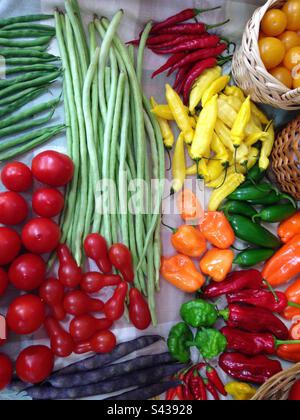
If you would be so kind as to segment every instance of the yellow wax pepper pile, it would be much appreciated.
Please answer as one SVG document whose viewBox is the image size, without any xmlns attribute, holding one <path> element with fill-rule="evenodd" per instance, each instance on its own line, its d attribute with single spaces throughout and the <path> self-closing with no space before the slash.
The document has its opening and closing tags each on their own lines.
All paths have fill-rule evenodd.
<svg viewBox="0 0 300 420">
<path fill-rule="evenodd" d="M 190 94 L 189 108 L 184 105 L 180 97 L 170 85 L 166 84 L 166 96 L 167 104 L 159 105 L 152 97 L 152 112 L 157 117 L 163 136 L 165 147 L 170 150 L 175 142 L 171 125 L 174 120 L 180 131 L 180 135 L 176 143 L 172 169 L 173 175 L 173 193 L 182 190 L 186 176 L 197 176 L 205 181 L 206 186 L 215 189 L 211 196 L 209 204 L 209 210 L 214 211 L 218 209 L 221 203 L 244 182 L 247 172 L 258 163 L 259 167 L 263 171 L 267 169 L 270 163 L 269 159 L 275 140 L 275 135 L 273 123 L 266 116 L 251 100 L 250 96 L 246 97 L 241 89 L 236 86 L 230 86 L 230 77 L 222 74 L 220 66 L 205 71 L 195 82 Z M 186 168 L 186 150 L 194 163 Z M 261 142 L 261 148 L 254 147 Z"/>
</svg>

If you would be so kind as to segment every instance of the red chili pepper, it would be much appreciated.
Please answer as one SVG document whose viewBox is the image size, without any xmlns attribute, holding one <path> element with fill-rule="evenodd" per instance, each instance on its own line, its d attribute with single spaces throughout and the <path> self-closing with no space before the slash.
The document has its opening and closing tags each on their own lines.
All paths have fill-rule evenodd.
<svg viewBox="0 0 300 420">
<path fill-rule="evenodd" d="M 185 79 L 183 90 L 183 93 L 184 103 L 187 104 L 189 99 L 189 94 L 192 87 L 195 81 L 206 69 L 215 67 L 217 65 L 217 61 L 216 58 L 209 58 L 207 59 L 202 61 L 198 63 L 190 70 Z"/>
<path fill-rule="evenodd" d="M 169 390 L 168 389 L 166 396 L 166 401 L 173 401 L 175 398 L 177 394 L 176 389 L 177 391 L 177 388 L 173 388 Z"/>
<path fill-rule="evenodd" d="M 201 49 L 210 48 L 217 46 L 220 41 L 220 38 L 216 35 L 209 35 L 207 36 L 199 39 L 195 39 L 191 41 L 186 41 L 174 46 L 175 47 L 165 48 L 164 46 L 160 46 L 160 48 L 153 48 L 152 51 L 159 55 L 170 54 L 175 54 L 188 51 Z"/>
<path fill-rule="evenodd" d="M 129 295 L 129 317 L 132 323 L 137 329 L 141 330 L 145 330 L 150 326 L 151 322 L 151 315 L 148 303 L 147 302 L 139 290 L 135 288 L 131 288 Z"/>
<path fill-rule="evenodd" d="M 204 381 L 197 371 L 198 370 L 193 370 L 193 375 L 190 380 L 190 388 L 192 393 L 195 400 L 201 401 L 205 401 L 207 400 L 207 396 L 206 389 Z"/>
<path fill-rule="evenodd" d="M 134 272 L 133 267 L 132 254 L 126 246 L 122 244 L 115 244 L 110 248 L 109 253 L 109 258 L 114 267 L 121 272 L 123 278 L 126 282 L 131 283 L 134 281 Z"/>
<path fill-rule="evenodd" d="M 203 23 L 188 23 L 176 25 L 162 29 L 160 32 L 161 35 L 166 34 L 178 34 L 176 35 L 183 34 L 190 34 L 198 35 L 208 31 L 209 30 L 218 27 L 222 26 L 229 22 L 230 21 L 229 19 L 224 22 L 219 23 L 214 25 L 207 25 Z"/>
<path fill-rule="evenodd" d="M 176 390 L 178 400 L 183 401 L 184 399 L 183 393 L 184 391 L 184 385 L 179 385 Z M 183 372 L 179 374 L 179 381 L 180 379 L 183 383 L 184 381 L 185 374 Z"/>
<path fill-rule="evenodd" d="M 228 308 L 219 312 L 222 317 L 227 321 L 227 325 L 231 328 L 239 328 L 249 332 L 271 332 L 277 339 L 285 340 L 289 338 L 289 333 L 288 329 L 282 321 L 269 311 L 261 308 L 231 304 Z"/>
<path fill-rule="evenodd" d="M 113 321 L 116 321 L 122 317 L 124 313 L 125 309 L 125 302 L 127 295 L 128 290 L 128 286 L 127 283 L 123 282 L 118 286 L 117 287 L 112 298 L 105 303 L 104 308 L 104 312 L 107 318 Z"/>
<path fill-rule="evenodd" d="M 206 58 L 216 57 L 223 53 L 226 49 L 228 45 L 224 43 L 220 43 L 218 46 L 211 48 L 204 49 L 187 54 L 185 54 L 183 58 L 179 61 L 173 64 L 171 74 L 178 69 L 185 66 L 189 64 L 192 64 L 201 60 L 208 59 Z"/>
<path fill-rule="evenodd" d="M 97 265 L 101 272 L 106 274 L 110 274 L 112 270 L 112 265 L 108 256 L 108 252 L 107 243 L 104 237 L 98 234 L 91 234 L 85 239 L 84 244 L 84 248 L 86 255 L 94 261 Z"/>
<path fill-rule="evenodd" d="M 173 86 L 175 90 L 177 90 L 178 93 L 180 93 L 180 89 L 181 89 L 185 81 L 185 79 L 186 75 L 189 70 L 189 65 L 178 70 L 175 81 L 174 86 Z"/>
<path fill-rule="evenodd" d="M 170 36 L 173 38 L 168 41 L 150 45 L 149 43 L 149 47 L 151 49 L 156 48 L 161 49 L 168 48 L 179 45 L 185 42 L 191 42 L 197 40 L 202 39 L 207 36 L 208 36 L 208 32 L 197 36 L 195 35 L 183 35 L 176 37 L 173 36 L 175 35 L 163 35 L 162 37 Z"/>
<path fill-rule="evenodd" d="M 155 33 L 160 32 L 165 28 L 170 27 L 177 24 L 178 23 L 184 22 L 192 19 L 198 16 L 199 14 L 204 13 L 210 11 L 216 10 L 220 8 L 220 6 L 217 7 L 205 9 L 195 9 L 197 8 L 191 9 L 193 8 L 186 9 L 175 15 L 170 17 L 162 22 L 155 24 L 152 29 L 151 33 Z"/>
<path fill-rule="evenodd" d="M 223 282 L 219 283 L 212 283 L 205 288 L 203 295 L 205 299 L 210 299 L 236 292 L 246 289 L 258 289 L 263 287 L 263 278 L 261 273 L 257 270 L 246 270 L 244 271 L 237 271 L 230 274 Z"/>
<path fill-rule="evenodd" d="M 225 389 L 224 385 L 221 380 L 219 376 L 217 371 L 212 366 L 208 365 L 206 368 L 206 372 L 207 378 L 210 382 L 218 391 L 221 395 L 226 396 L 228 395 Z"/>
<path fill-rule="evenodd" d="M 265 356 L 247 357 L 238 353 L 224 353 L 219 360 L 219 364 L 222 370 L 227 374 L 235 379 L 243 381 L 250 382 L 258 384 L 262 384 L 278 373 L 282 371 L 282 367 L 279 361 L 275 360 L 272 360 Z"/>
<path fill-rule="evenodd" d="M 205 385 L 207 390 L 212 396 L 215 399 L 213 400 L 219 401 L 220 399 L 219 395 L 215 387 L 209 380 L 205 379 L 204 382 Z"/>
<path fill-rule="evenodd" d="M 82 273 L 81 269 L 73 258 L 69 249 L 66 245 L 59 245 L 57 249 L 57 254 L 59 261 L 59 268 L 58 273 L 59 281 L 66 287 L 73 289 L 77 287 L 80 283 L 82 279 Z"/>
<path fill-rule="evenodd" d="M 266 309 L 270 310 L 271 312 L 275 312 L 281 314 L 288 306 L 288 300 L 285 294 L 281 292 L 276 292 L 277 301 L 272 292 L 262 289 L 256 290 L 246 290 L 228 294 L 227 296 L 227 300 L 229 304 L 236 303 L 240 303 L 247 304 Z"/>
<path fill-rule="evenodd" d="M 122 281 L 121 277 L 118 275 L 107 275 L 101 274 L 97 272 L 90 272 L 85 274 L 84 274 L 80 285 L 82 290 L 83 290 L 87 293 L 91 293 L 91 294 L 99 292 L 101 290 L 106 287 L 116 286 L 120 284 Z"/>
<path fill-rule="evenodd" d="M 184 378 L 183 395 L 183 400 L 185 401 L 189 401 L 194 400 L 194 399 L 193 395 L 190 389 L 190 381 L 192 377 L 194 372 L 193 368 L 191 368 L 186 374 Z"/>
<path fill-rule="evenodd" d="M 158 69 L 152 74 L 152 78 L 154 78 L 158 75 L 162 73 L 172 67 L 179 62 L 185 57 L 186 57 L 186 54 L 180 53 L 182 54 L 176 54 L 170 57 L 165 64 Z M 183 67 L 182 65 L 181 67 Z"/>
<path fill-rule="evenodd" d="M 178 38 L 178 36 L 174 34 L 168 35 L 170 34 L 165 34 L 167 35 L 160 35 L 150 36 L 147 41 L 147 46 L 160 45 L 164 43 L 166 43 Z M 125 43 L 128 45 L 133 45 L 138 46 L 140 43 L 140 39 L 136 39 Z"/>
</svg>

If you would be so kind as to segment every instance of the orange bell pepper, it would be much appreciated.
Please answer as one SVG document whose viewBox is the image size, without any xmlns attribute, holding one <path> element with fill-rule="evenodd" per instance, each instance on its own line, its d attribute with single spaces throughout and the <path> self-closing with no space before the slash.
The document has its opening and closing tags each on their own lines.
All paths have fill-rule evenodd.
<svg viewBox="0 0 300 420">
<path fill-rule="evenodd" d="M 282 359 L 287 361 L 296 363 L 300 362 L 300 344 L 286 344 L 278 347 L 277 351 L 277 355 Z"/>
<path fill-rule="evenodd" d="M 292 240 L 285 245 L 267 262 L 265 266 L 262 274 L 265 280 L 266 280 L 270 283 L 272 287 L 277 287 L 288 282 L 289 281 L 300 272 L 300 234 L 295 236 Z"/>
<path fill-rule="evenodd" d="M 287 243 L 297 235 L 300 234 L 300 212 L 299 212 L 294 215 L 282 223 L 280 225 L 278 229 L 278 235 L 282 241 L 283 243 Z"/>
<path fill-rule="evenodd" d="M 195 221 L 197 224 L 204 214 L 204 211 L 199 201 L 196 196 L 190 189 L 185 189 L 179 193 L 178 192 L 177 199 L 177 206 L 180 214 L 183 220 L 190 222 Z"/>
<path fill-rule="evenodd" d="M 207 245 L 206 241 L 204 237 L 200 231 L 194 227 L 189 225 L 183 225 L 177 230 L 174 229 L 174 232 L 171 239 L 172 244 L 177 251 L 182 254 L 194 258 L 198 258 L 202 256 L 207 249 Z"/>
<path fill-rule="evenodd" d="M 288 301 L 296 304 L 300 305 L 300 279 L 298 279 L 286 290 L 285 294 L 286 296 Z M 295 307 L 289 306 L 285 309 L 283 316 L 288 320 L 295 319 L 295 317 L 299 317 L 300 320 L 300 309 Z"/>
<path fill-rule="evenodd" d="M 163 257 L 161 263 L 161 274 L 163 278 L 176 287 L 181 290 L 187 293 L 194 293 L 202 287 L 205 282 L 205 278 L 196 268 L 192 260 L 188 257 L 181 254 L 168 258 Z"/>
<path fill-rule="evenodd" d="M 234 258 L 234 252 L 231 250 L 221 250 L 216 248 L 212 248 L 214 249 L 209 250 L 204 257 L 200 262 L 200 268 L 203 273 L 209 276 L 216 282 L 222 282 L 227 276 L 231 271 Z"/>
<path fill-rule="evenodd" d="M 231 226 L 224 213 L 220 212 L 206 212 L 200 224 L 200 230 L 206 239 L 208 241 L 214 246 L 220 249 L 227 249 L 231 247 L 235 241 L 235 235 L 233 230 Z"/>
</svg>

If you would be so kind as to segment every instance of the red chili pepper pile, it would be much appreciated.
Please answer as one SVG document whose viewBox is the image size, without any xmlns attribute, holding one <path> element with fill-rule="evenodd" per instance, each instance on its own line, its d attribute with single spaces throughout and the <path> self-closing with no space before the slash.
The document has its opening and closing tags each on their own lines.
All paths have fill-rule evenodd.
<svg viewBox="0 0 300 420">
<path fill-rule="evenodd" d="M 208 400 L 208 394 L 210 394 L 215 401 L 220 399 L 220 394 L 227 397 L 227 393 L 223 384 L 215 368 L 205 363 L 200 363 L 182 372 L 174 378 L 182 381 L 182 385 L 172 389 L 166 394 L 166 400 L 174 400 L 175 398 L 186 401 L 195 400 L 204 401 Z"/>
<path fill-rule="evenodd" d="M 208 68 L 223 64 L 232 57 L 221 57 L 221 55 L 228 47 L 227 41 L 223 41 L 218 35 L 208 33 L 208 30 L 225 25 L 228 21 L 213 25 L 209 25 L 197 22 L 193 23 L 185 23 L 193 19 L 201 13 L 218 9 L 219 7 L 203 10 L 195 9 L 187 9 L 171 17 L 160 23 L 155 24 L 152 29 L 147 44 L 148 48 L 158 55 L 171 55 L 167 62 L 153 73 L 152 78 L 168 70 L 168 76 L 177 71 L 176 79 L 174 84 L 174 88 L 179 93 L 185 92 L 185 96 L 187 97 L 196 79 Z M 137 39 L 128 43 L 134 45 L 139 45 L 141 39 Z"/>
</svg>

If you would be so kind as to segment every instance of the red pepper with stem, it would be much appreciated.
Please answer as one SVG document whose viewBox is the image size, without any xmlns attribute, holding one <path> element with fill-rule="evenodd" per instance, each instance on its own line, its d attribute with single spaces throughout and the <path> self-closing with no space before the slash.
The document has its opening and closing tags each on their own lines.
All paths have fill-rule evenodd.
<svg viewBox="0 0 300 420">
<path fill-rule="evenodd" d="M 217 46 L 220 41 L 220 38 L 216 35 L 207 35 L 207 36 L 199 39 L 195 39 L 191 41 L 186 41 L 181 43 L 181 44 L 168 48 L 163 47 L 165 46 L 161 46 L 158 48 L 153 48 L 152 51 L 159 55 L 170 54 L 175 54 L 188 51 L 201 49 L 210 48 Z"/>
<path fill-rule="evenodd" d="M 184 55 L 184 57 L 172 65 L 172 69 L 169 73 L 169 75 L 173 73 L 178 69 L 187 65 L 189 65 L 211 57 L 217 57 L 223 53 L 227 48 L 227 44 L 225 43 L 221 43 L 217 46 L 212 48 L 201 49 L 201 50 L 190 53 Z"/>
<path fill-rule="evenodd" d="M 73 289 L 77 287 L 80 283 L 82 279 L 82 273 L 81 269 L 77 264 L 70 252 L 69 248 L 65 245 L 59 245 L 57 249 L 57 254 L 59 261 L 59 268 L 58 273 L 59 281 L 66 287 Z"/>
<path fill-rule="evenodd" d="M 176 78 L 174 83 L 173 88 L 179 92 L 177 93 L 179 93 L 185 80 L 185 77 L 187 73 L 189 70 L 189 66 L 188 66 L 181 68 L 177 73 Z"/>
<path fill-rule="evenodd" d="M 175 54 L 170 57 L 165 64 L 155 71 L 152 75 L 152 79 L 156 77 L 158 75 L 171 68 L 176 64 L 181 61 L 185 56 L 186 58 L 186 54 L 182 53 L 178 54 Z M 181 67 L 183 67 L 182 65 Z"/>
<path fill-rule="evenodd" d="M 218 392 L 214 386 L 208 379 L 204 379 L 204 383 L 207 390 L 212 396 L 214 400 L 219 401 L 220 399 Z"/>
<path fill-rule="evenodd" d="M 205 401 L 207 400 L 207 396 L 205 384 L 203 378 L 201 377 L 196 369 L 193 369 L 193 374 L 190 380 L 190 388 L 192 393 L 195 400 L 201 401 Z"/>
<path fill-rule="evenodd" d="M 109 258 L 108 253 L 107 243 L 104 237 L 98 234 L 92 234 L 88 235 L 84 242 L 84 249 L 87 257 L 92 259 L 97 265 L 100 271 L 105 274 L 110 274 L 112 270 L 112 264 Z"/>
<path fill-rule="evenodd" d="M 158 45 L 169 42 L 177 38 L 178 38 L 178 36 L 174 34 L 168 35 L 170 34 L 165 34 L 167 35 L 160 35 L 150 36 L 147 41 L 147 46 Z M 138 46 L 140 43 L 140 39 L 136 39 L 126 43 L 127 45 L 131 45 Z"/>
<path fill-rule="evenodd" d="M 183 400 L 185 401 L 189 401 L 194 400 L 194 397 L 191 391 L 190 386 L 190 382 L 194 372 L 194 369 L 192 368 L 185 374 L 184 378 L 183 395 Z"/>
<path fill-rule="evenodd" d="M 235 304 L 231 304 L 228 308 L 218 312 L 222 316 L 227 323 L 228 327 L 233 328 L 239 328 L 249 332 L 270 332 L 277 338 L 281 340 L 286 340 L 289 336 L 289 332 L 285 324 L 270 311 L 260 308 Z"/>
<path fill-rule="evenodd" d="M 106 287 L 117 286 L 123 281 L 119 275 L 106 275 L 96 272 L 90 272 L 85 274 L 84 274 L 80 285 L 82 290 L 83 290 L 87 293 L 91 293 L 91 294 L 99 292 L 101 290 Z"/>
<path fill-rule="evenodd" d="M 183 22 L 196 18 L 198 15 L 203 13 L 220 9 L 220 6 L 216 7 L 206 9 L 190 8 L 186 9 L 175 15 L 170 17 L 162 22 L 158 23 L 154 25 L 151 31 L 151 34 L 155 33 L 160 32 L 165 28 L 167 28 L 175 25 L 179 23 Z"/>
<path fill-rule="evenodd" d="M 224 353 L 219 360 L 219 364 L 222 370 L 227 374 L 235 379 L 246 382 L 249 382 L 258 384 L 262 384 L 278 373 L 282 371 L 282 367 L 279 361 L 275 360 L 272 360 L 265 356 L 260 356 L 250 357 L 250 358 L 238 353 Z"/>
<path fill-rule="evenodd" d="M 226 338 L 228 343 L 227 348 L 228 351 L 235 351 L 243 354 L 249 356 L 256 356 L 262 354 L 276 355 L 278 347 L 285 345 L 295 345 L 300 344 L 300 341 L 296 340 L 290 340 L 286 341 L 278 340 L 271 334 L 265 334 L 249 333 L 233 328 L 225 327 L 220 331 Z"/>
<path fill-rule="evenodd" d="M 212 25 L 208 25 L 204 23 L 200 22 L 194 23 L 190 23 L 176 24 L 172 26 L 164 28 L 160 31 L 160 35 L 169 34 L 183 34 L 181 35 L 188 34 L 192 35 L 190 34 L 198 35 L 206 32 L 212 29 L 223 26 L 228 23 L 230 19 L 226 20 L 226 21 Z"/>
<path fill-rule="evenodd" d="M 239 303 L 251 305 L 257 307 L 266 309 L 276 313 L 282 314 L 281 313 L 290 306 L 300 308 L 300 305 L 294 304 L 293 302 L 289 302 L 285 294 L 281 292 L 277 292 L 273 293 L 269 291 L 262 289 L 256 290 L 246 290 L 228 294 L 227 296 L 227 300 L 229 304 Z"/>
<path fill-rule="evenodd" d="M 226 396 L 228 395 L 225 389 L 224 385 L 219 376 L 217 371 L 212 366 L 208 365 L 207 364 L 206 370 L 206 374 L 207 378 L 209 381 L 217 390 L 221 395 Z"/>
<path fill-rule="evenodd" d="M 117 321 L 118 320 L 123 316 L 125 309 L 125 302 L 127 295 L 128 290 L 128 286 L 126 282 L 122 282 L 116 289 L 112 298 L 105 303 L 104 308 L 104 312 L 107 318 L 113 321 Z"/>
<path fill-rule="evenodd" d="M 183 35 L 176 37 L 173 36 L 175 35 L 163 35 L 166 36 L 170 36 L 173 38 L 168 41 L 155 44 L 149 45 L 149 49 L 157 48 L 160 49 L 168 48 L 176 46 L 181 44 L 185 42 L 193 42 L 193 41 L 202 39 L 208 36 L 209 34 L 207 33 L 203 33 L 205 34 L 197 35 Z"/>
<path fill-rule="evenodd" d="M 250 269 L 252 270 L 237 271 L 230 274 L 223 282 L 219 283 L 213 283 L 208 286 L 204 289 L 203 297 L 206 299 L 211 299 L 215 298 L 232 293 L 238 292 L 242 290 L 249 289 L 254 289 L 254 290 L 262 288 L 264 286 L 262 274 L 258 270 Z"/>
<path fill-rule="evenodd" d="M 126 282 L 131 283 L 134 281 L 134 275 L 132 255 L 129 249 L 125 245 L 121 244 L 115 244 L 110 248 L 109 253 L 109 258 L 112 264 L 116 269 L 120 271 L 123 278 Z"/>
</svg>

